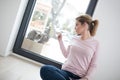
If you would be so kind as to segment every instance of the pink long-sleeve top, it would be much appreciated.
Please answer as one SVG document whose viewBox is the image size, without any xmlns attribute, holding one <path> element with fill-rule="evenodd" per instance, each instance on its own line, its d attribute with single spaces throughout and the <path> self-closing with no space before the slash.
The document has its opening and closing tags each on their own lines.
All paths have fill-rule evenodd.
<svg viewBox="0 0 120 80">
<path fill-rule="evenodd" d="M 92 37 L 88 39 L 84 40 L 81 40 L 80 35 L 78 38 L 77 36 L 72 39 L 70 44 L 67 49 L 65 47 L 62 40 L 59 41 L 61 50 L 65 58 L 67 58 L 67 59 L 63 65 L 62 64 L 62 69 L 65 70 L 69 71 L 81 77 L 88 77 L 86 78 L 90 79 L 91 75 L 96 67 L 96 61 L 98 53 L 99 46 L 99 42 Z"/>
</svg>

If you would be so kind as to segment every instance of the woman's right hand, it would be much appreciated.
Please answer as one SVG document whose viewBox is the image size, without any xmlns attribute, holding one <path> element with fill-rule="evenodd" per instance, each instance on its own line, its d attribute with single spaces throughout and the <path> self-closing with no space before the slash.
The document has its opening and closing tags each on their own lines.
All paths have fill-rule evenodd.
<svg viewBox="0 0 120 80">
<path fill-rule="evenodd" d="M 60 32 L 58 35 L 58 40 L 61 41 L 62 39 L 62 34 Z"/>
</svg>

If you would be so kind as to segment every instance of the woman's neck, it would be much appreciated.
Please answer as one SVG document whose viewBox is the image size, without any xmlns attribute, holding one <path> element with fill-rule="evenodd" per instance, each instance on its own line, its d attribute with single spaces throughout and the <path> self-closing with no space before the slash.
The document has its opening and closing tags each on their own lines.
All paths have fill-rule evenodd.
<svg viewBox="0 0 120 80">
<path fill-rule="evenodd" d="M 85 40 L 92 37 L 93 36 L 91 36 L 89 31 L 84 32 L 81 36 L 81 39 L 84 40 Z"/>
</svg>

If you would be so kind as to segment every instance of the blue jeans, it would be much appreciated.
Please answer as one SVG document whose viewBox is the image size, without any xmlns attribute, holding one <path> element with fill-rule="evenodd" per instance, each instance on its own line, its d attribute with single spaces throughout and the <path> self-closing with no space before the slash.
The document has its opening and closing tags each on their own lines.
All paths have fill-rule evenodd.
<svg viewBox="0 0 120 80">
<path fill-rule="evenodd" d="M 42 79 L 43 80 L 70 80 L 70 78 L 76 79 L 80 79 L 80 77 L 68 71 L 59 69 L 54 66 L 48 65 L 44 66 L 40 69 L 40 75 Z"/>
</svg>

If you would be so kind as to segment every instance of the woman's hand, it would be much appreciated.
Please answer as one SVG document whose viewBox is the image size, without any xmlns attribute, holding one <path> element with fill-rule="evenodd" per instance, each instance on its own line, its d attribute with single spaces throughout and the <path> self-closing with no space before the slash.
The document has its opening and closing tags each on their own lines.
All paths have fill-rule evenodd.
<svg viewBox="0 0 120 80">
<path fill-rule="evenodd" d="M 62 34 L 60 32 L 58 35 L 58 40 L 61 41 L 62 39 Z"/>
<path fill-rule="evenodd" d="M 79 79 L 82 80 L 89 80 L 87 79 Z"/>
<path fill-rule="evenodd" d="M 86 77 L 81 78 L 83 79 L 79 79 L 82 80 L 88 80 L 88 78 Z"/>
</svg>

